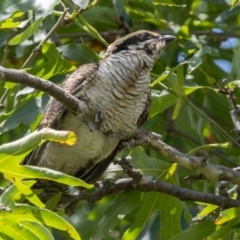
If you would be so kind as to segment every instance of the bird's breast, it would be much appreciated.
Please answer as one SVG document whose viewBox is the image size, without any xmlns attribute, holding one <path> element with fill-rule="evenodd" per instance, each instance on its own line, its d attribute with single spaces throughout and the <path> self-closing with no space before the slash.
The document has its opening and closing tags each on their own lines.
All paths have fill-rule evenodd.
<svg viewBox="0 0 240 240">
<path fill-rule="evenodd" d="M 119 140 L 116 135 L 114 138 L 101 132 L 99 129 L 94 129 L 94 131 L 91 131 L 88 125 L 81 119 L 81 115 L 68 112 L 64 117 L 61 124 L 61 129 L 72 131 L 76 134 L 77 138 L 77 142 L 73 146 L 69 146 L 61 144 L 54 142 L 48 142 L 48 143 L 44 152 L 40 166 L 45 167 L 52 169 L 58 170 L 70 175 L 75 175 L 76 171 L 82 168 L 87 166 L 91 167 L 93 165 L 109 156 L 114 149 L 118 145 Z"/>
</svg>

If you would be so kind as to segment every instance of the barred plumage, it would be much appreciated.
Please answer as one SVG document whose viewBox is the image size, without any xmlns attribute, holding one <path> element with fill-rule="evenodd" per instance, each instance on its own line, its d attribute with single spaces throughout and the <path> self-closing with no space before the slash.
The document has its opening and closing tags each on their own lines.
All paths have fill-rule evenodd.
<svg viewBox="0 0 240 240">
<path fill-rule="evenodd" d="M 35 165 L 61 171 L 70 175 L 76 176 L 88 182 L 93 182 L 97 180 L 105 170 L 119 150 L 121 149 L 121 142 L 131 139 L 136 130 L 145 122 L 149 110 L 150 98 L 150 72 L 155 62 L 159 57 L 167 43 L 175 39 L 173 36 L 162 36 L 158 34 L 147 31 L 138 31 L 116 41 L 108 47 L 108 49 L 102 60 L 97 63 L 90 63 L 82 66 L 66 78 L 61 85 L 65 90 L 78 98 L 80 109 L 75 112 L 68 110 L 52 97 L 48 104 L 42 121 L 39 128 L 48 127 L 65 130 L 70 130 L 76 133 L 78 138 L 76 144 L 72 146 L 68 146 L 53 142 L 48 142 L 34 150 L 24 161 L 25 164 Z"/>
</svg>

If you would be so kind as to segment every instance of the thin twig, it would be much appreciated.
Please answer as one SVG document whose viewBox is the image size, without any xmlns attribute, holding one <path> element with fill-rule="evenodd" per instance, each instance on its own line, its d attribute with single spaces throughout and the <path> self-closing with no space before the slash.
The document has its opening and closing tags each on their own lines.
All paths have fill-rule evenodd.
<svg viewBox="0 0 240 240">
<path fill-rule="evenodd" d="M 240 143 L 240 123 L 238 119 L 240 115 L 240 105 L 237 104 L 237 99 L 235 95 L 234 94 L 234 89 L 230 88 L 229 89 L 228 85 L 226 90 L 222 88 L 216 83 L 215 84 L 216 88 L 217 87 L 219 93 L 226 95 L 231 102 L 234 109 L 229 112 L 232 119 L 232 121 L 234 125 L 234 129 L 231 131 L 235 132 L 238 136 L 237 141 L 238 142 Z M 222 80 L 225 81 L 226 81 L 226 79 Z"/>
<path fill-rule="evenodd" d="M 38 45 L 32 52 L 28 58 L 24 63 L 21 68 L 22 69 L 26 67 L 26 66 L 30 61 L 31 60 L 41 51 L 41 47 L 43 44 L 44 43 L 48 40 L 53 33 L 54 32 L 55 32 L 62 22 L 62 20 L 63 20 L 65 16 L 68 11 L 68 8 L 66 8 L 62 14 L 61 16 L 53 27 L 46 36 Z"/>
<path fill-rule="evenodd" d="M 84 191 L 80 191 L 78 195 L 63 195 L 59 203 L 70 204 L 67 209 L 70 209 L 80 201 L 85 200 L 92 203 L 100 200 L 109 195 L 120 193 L 121 191 L 126 190 L 136 189 L 143 192 L 161 192 L 175 197 L 183 201 L 194 201 L 207 203 L 216 205 L 225 208 L 236 207 L 240 206 L 240 200 L 231 199 L 227 197 L 215 195 L 216 194 L 205 193 L 187 189 L 177 186 L 171 184 L 163 181 L 154 179 L 150 177 L 141 176 L 141 173 L 138 177 L 142 179 L 139 181 L 131 177 L 117 180 L 113 182 L 98 182 L 98 189 L 92 193 L 88 193 Z M 133 169 L 134 173 L 128 175 L 136 175 L 137 171 Z M 129 174 L 132 170 L 128 169 Z"/>
<path fill-rule="evenodd" d="M 138 146 L 148 146 L 156 151 L 165 157 L 169 161 L 176 163 L 186 168 L 190 169 L 195 170 L 203 175 L 207 179 L 211 180 L 220 181 L 224 180 L 240 186 L 240 172 L 224 166 L 211 164 L 204 158 L 195 156 L 191 156 L 187 155 L 168 145 L 161 140 L 161 136 L 153 132 L 146 132 L 142 130 L 138 130 L 135 137 L 137 139 L 134 141 L 130 141 L 122 143 L 126 148 L 130 148 Z"/>
</svg>

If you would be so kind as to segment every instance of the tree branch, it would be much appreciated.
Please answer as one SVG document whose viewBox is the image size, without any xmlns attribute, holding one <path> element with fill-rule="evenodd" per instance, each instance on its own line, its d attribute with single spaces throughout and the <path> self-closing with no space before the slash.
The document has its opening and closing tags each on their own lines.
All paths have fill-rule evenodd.
<svg viewBox="0 0 240 240">
<path fill-rule="evenodd" d="M 60 87 L 53 83 L 49 81 L 43 80 L 37 77 L 27 73 L 23 70 L 20 70 L 8 69 L 0 66 L 0 81 L 4 81 L 22 84 L 26 84 L 26 85 L 34 88 L 47 93 L 63 104 L 63 105 L 72 110 L 75 110 L 79 108 L 79 100 L 72 95 L 66 92 Z"/>
<path fill-rule="evenodd" d="M 154 179 L 150 177 L 143 176 L 140 172 L 132 168 L 129 162 L 123 157 L 120 161 L 116 160 L 114 162 L 120 164 L 124 171 L 130 178 L 126 178 L 117 180 L 113 182 L 106 181 L 98 182 L 98 190 L 92 193 L 88 193 L 84 191 L 79 191 L 78 195 L 64 195 L 61 200 L 61 203 L 71 203 L 68 207 L 67 211 L 74 207 L 75 204 L 80 201 L 85 200 L 92 203 L 100 200 L 105 197 L 109 195 L 118 193 L 124 190 L 136 189 L 143 192 L 161 192 L 175 197 L 183 201 L 187 201 L 189 200 L 194 201 L 198 201 L 202 202 L 216 205 L 221 207 L 225 209 L 232 207 L 240 207 L 240 201 L 228 198 L 229 197 L 220 196 L 213 194 L 199 192 L 182 188 L 163 181 Z"/>
<path fill-rule="evenodd" d="M 155 133 L 151 132 L 147 132 L 140 130 L 136 133 L 136 140 L 123 143 L 127 148 L 130 148 L 138 146 L 144 146 L 142 145 L 148 146 L 158 152 L 162 155 L 168 160 L 179 164 L 189 169 L 195 170 L 202 174 L 206 179 L 220 181 L 229 181 L 235 184 L 240 185 L 240 172 L 234 170 L 224 166 L 211 164 L 204 158 L 194 156 L 190 156 L 180 152 L 176 149 L 168 145 L 161 140 L 161 136 Z"/>
</svg>

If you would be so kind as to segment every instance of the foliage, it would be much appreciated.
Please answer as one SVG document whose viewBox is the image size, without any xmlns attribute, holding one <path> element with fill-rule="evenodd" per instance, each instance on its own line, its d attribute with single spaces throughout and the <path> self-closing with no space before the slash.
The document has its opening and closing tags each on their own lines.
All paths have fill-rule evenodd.
<svg viewBox="0 0 240 240">
<path fill-rule="evenodd" d="M 24 68 L 27 72 L 58 84 L 67 73 L 84 63 L 99 60 L 107 45 L 118 37 L 139 29 L 146 29 L 166 34 L 176 35 L 178 41 L 169 46 L 155 66 L 152 73 L 152 104 L 148 120 L 143 128 L 162 134 L 163 141 L 183 152 L 206 156 L 211 163 L 235 167 L 239 161 L 239 149 L 227 149 L 223 143 L 230 142 L 230 138 L 236 136 L 230 131 L 233 127 L 229 113 L 232 107 L 230 101 L 216 90 L 215 83 L 224 88 L 228 86 L 235 89 L 235 96 L 239 99 L 239 52 L 237 37 L 239 37 L 239 16 L 240 6 L 236 0 L 229 1 L 221 0 L 196 0 L 192 1 L 182 0 L 135 0 L 99 1 L 77 0 L 22 1 L 0 1 L 0 59 L 7 59 L 2 63 L 9 68 L 20 69 L 34 51 L 34 56 Z M 126 191 L 105 198 L 93 204 L 79 202 L 71 216 L 63 214 L 61 210 L 55 212 L 47 209 L 30 187 L 34 184 L 33 178 L 41 178 L 50 179 L 73 186 L 92 187 L 72 177 L 60 173 L 39 168 L 19 165 L 24 156 L 37 145 L 48 139 L 63 141 L 61 133 L 56 132 L 36 134 L 34 131 L 40 120 L 48 99 L 46 94 L 26 86 L 21 86 L 17 84 L 0 82 L 0 98 L 5 108 L 0 111 L 0 156 L 0 172 L 4 174 L 0 179 L 0 186 L 9 188 L 1 195 L 0 205 L 1 217 L 0 238 L 5 239 L 54 239 L 79 239 L 78 232 L 82 239 L 141 239 L 145 236 L 154 239 L 239 239 L 239 209 L 235 208 L 222 211 L 219 207 L 202 203 L 184 202 L 165 194 L 156 192 L 144 193 L 137 191 Z M 203 192 L 215 193 L 218 183 L 209 181 L 193 182 L 188 187 L 182 178 L 193 173 L 183 167 L 168 163 L 163 157 L 152 150 L 139 147 L 127 153 L 132 159 L 132 165 L 146 175 L 169 182 L 174 185 L 197 190 Z M 64 23 L 54 31 L 49 39 L 45 38 L 64 11 L 64 5 L 68 10 Z M 108 178 L 121 176 L 121 171 L 112 165 L 103 177 Z M 65 140 L 71 145 L 74 141 L 74 133 L 65 133 Z M 36 48 L 42 41 L 41 52 L 36 52 Z M 51 231 L 50 226 L 63 231 Z M 15 141 L 21 138 L 21 146 Z M 9 181 L 15 183 L 9 187 Z M 80 7 L 83 11 L 77 12 Z"/>
</svg>

